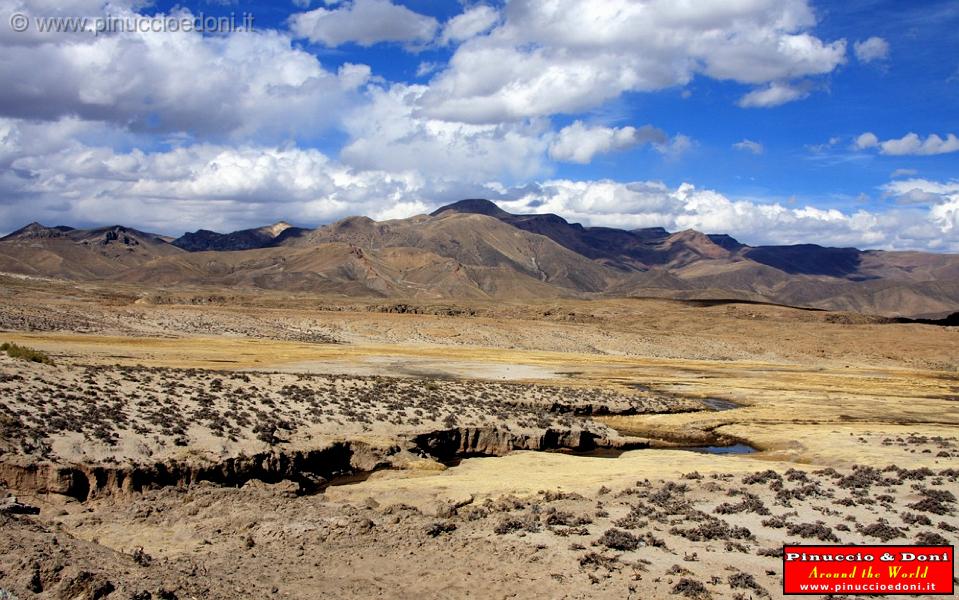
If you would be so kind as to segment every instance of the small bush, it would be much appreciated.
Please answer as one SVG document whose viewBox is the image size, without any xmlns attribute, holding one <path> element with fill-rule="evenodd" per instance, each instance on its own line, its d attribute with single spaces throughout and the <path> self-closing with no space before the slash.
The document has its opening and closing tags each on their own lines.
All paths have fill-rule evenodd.
<svg viewBox="0 0 959 600">
<path fill-rule="evenodd" d="M 28 361 L 50 365 L 54 364 L 53 360 L 45 353 L 37 350 L 11 343 L 4 343 L 0 345 L 0 351 L 5 352 L 9 357 Z"/>
<path fill-rule="evenodd" d="M 867 526 L 858 528 L 861 534 L 878 538 L 885 542 L 899 537 L 903 537 L 903 531 L 896 527 L 891 526 L 883 519 L 878 520 L 880 521 Z"/>
<path fill-rule="evenodd" d="M 831 528 L 821 523 L 802 523 L 787 526 L 787 533 L 791 536 L 799 536 L 806 539 L 813 538 L 823 541 L 839 543 L 839 538 L 833 533 Z"/>
<path fill-rule="evenodd" d="M 670 592 L 674 595 L 681 595 L 690 598 L 702 599 L 711 597 L 709 592 L 705 586 L 700 582 L 694 579 L 682 577 L 672 588 Z"/>
<path fill-rule="evenodd" d="M 737 589 L 741 588 L 746 589 L 750 589 L 761 593 L 761 595 L 768 595 L 762 587 L 758 584 L 753 576 L 744 572 L 736 572 L 728 576 L 727 581 L 728 585 L 733 589 Z"/>
<path fill-rule="evenodd" d="M 915 539 L 918 544 L 926 546 L 949 545 L 949 540 L 940 534 L 933 532 L 924 532 L 917 534 Z"/>
<path fill-rule="evenodd" d="M 456 525 L 449 521 L 437 521 L 427 526 L 426 533 L 432 537 L 437 537 L 443 534 L 452 532 L 456 530 Z"/>
<path fill-rule="evenodd" d="M 602 545 L 615 550 L 626 551 L 634 550 L 641 546 L 643 540 L 626 531 L 612 528 L 605 532 L 598 541 Z"/>
<path fill-rule="evenodd" d="M 525 524 L 522 520 L 514 517 L 504 517 L 494 528 L 494 532 L 499 535 L 505 535 L 524 528 Z"/>
</svg>

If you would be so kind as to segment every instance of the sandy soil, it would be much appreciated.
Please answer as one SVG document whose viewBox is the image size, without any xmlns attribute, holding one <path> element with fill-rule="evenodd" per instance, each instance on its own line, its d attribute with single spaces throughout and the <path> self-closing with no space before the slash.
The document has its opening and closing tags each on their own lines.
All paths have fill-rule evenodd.
<svg viewBox="0 0 959 600">
<path fill-rule="evenodd" d="M 56 365 L 33 364 L 0 355 L 0 479 L 19 504 L 0 503 L 0 591 L 22 598 L 360 598 L 779 598 L 783 542 L 956 543 L 959 446 L 959 339 L 954 329 L 883 323 L 867 317 L 756 305 L 697 306 L 656 300 L 573 302 L 507 306 L 401 305 L 332 299 L 239 296 L 220 290 L 169 291 L 65 286 L 60 282 L 4 281 L 0 291 L 0 339 L 47 351 Z M 716 455 L 685 448 L 737 443 L 754 448 L 750 454 Z M 36 507 L 39 515 L 13 514 L 12 506 Z"/>
</svg>

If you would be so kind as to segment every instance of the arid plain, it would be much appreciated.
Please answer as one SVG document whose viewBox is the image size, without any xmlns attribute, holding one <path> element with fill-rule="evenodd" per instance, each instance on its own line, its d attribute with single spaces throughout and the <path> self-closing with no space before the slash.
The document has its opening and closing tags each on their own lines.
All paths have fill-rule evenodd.
<svg viewBox="0 0 959 600">
<path fill-rule="evenodd" d="M 950 543 L 959 541 L 956 498 L 959 450 L 959 331 L 954 327 L 899 323 L 863 315 L 738 302 L 641 299 L 437 302 L 349 299 L 234 289 L 158 289 L 0 275 L 0 340 L 45 352 L 54 364 L 32 363 L 0 355 L 0 477 L 8 495 L 0 521 L 0 588 L 20 598 L 233 598 L 242 596 L 286 598 L 400 597 L 417 598 L 759 598 L 781 596 L 781 547 L 785 542 Z"/>
</svg>

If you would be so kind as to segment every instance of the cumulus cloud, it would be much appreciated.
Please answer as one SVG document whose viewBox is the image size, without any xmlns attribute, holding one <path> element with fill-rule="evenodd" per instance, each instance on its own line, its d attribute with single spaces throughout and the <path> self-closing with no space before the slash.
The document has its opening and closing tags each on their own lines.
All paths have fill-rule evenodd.
<svg viewBox="0 0 959 600">
<path fill-rule="evenodd" d="M 950 133 L 944 139 L 935 134 L 931 134 L 924 141 L 916 133 L 909 133 L 902 138 L 884 141 L 880 144 L 883 154 L 894 155 L 932 155 L 950 153 L 959 151 L 959 138 Z"/>
<path fill-rule="evenodd" d="M 855 149 L 862 150 L 872 148 L 879 145 L 879 141 L 877 136 L 869 131 L 858 136 L 855 140 L 853 146 Z"/>
<path fill-rule="evenodd" d="M 913 191 L 919 191 L 939 197 L 944 197 L 959 193 L 959 181 L 940 182 L 919 178 L 892 181 L 882 186 L 884 191 L 894 196 L 901 195 Z"/>
<path fill-rule="evenodd" d="M 333 48 L 351 42 L 363 46 L 370 46 L 383 42 L 415 42 L 426 43 L 433 39 L 440 24 L 434 18 L 414 12 L 404 6 L 395 4 L 389 0 L 353 0 L 340 3 L 334 9 L 320 8 L 291 16 L 289 21 L 291 30 L 298 36 Z"/>
<path fill-rule="evenodd" d="M 956 135 L 951 133 L 942 138 L 936 134 L 931 134 L 924 139 L 915 133 L 909 133 L 901 138 L 882 141 L 873 133 L 869 132 L 859 135 L 854 144 L 855 149 L 862 150 L 873 148 L 878 148 L 882 154 L 895 156 L 910 155 L 934 155 L 950 153 L 959 151 L 959 139 Z"/>
<path fill-rule="evenodd" d="M 732 147 L 737 150 L 751 153 L 757 155 L 763 154 L 764 148 L 762 144 L 758 142 L 747 139 L 741 141 L 733 144 Z"/>
<path fill-rule="evenodd" d="M 441 44 L 459 43 L 486 32 L 494 26 L 500 17 L 498 11 L 488 5 L 479 5 L 471 8 L 451 19 L 444 27 L 441 39 Z"/>
<path fill-rule="evenodd" d="M 369 103 L 344 116 L 344 127 L 350 138 L 339 154 L 342 161 L 359 169 L 379 169 L 391 171 L 416 170 L 426 175 L 453 178 L 469 183 L 500 178 L 525 179 L 541 176 L 547 171 L 546 152 L 551 131 L 548 120 L 534 120 L 511 123 L 475 124 L 452 122 L 429 118 L 416 109 L 418 101 L 428 90 L 428 86 L 395 84 L 387 88 L 375 87 L 369 91 Z"/>
<path fill-rule="evenodd" d="M 938 226 L 943 237 L 943 245 L 946 250 L 955 252 L 959 246 L 955 238 L 959 238 L 959 181 L 955 180 L 945 182 L 933 181 L 920 178 L 893 181 L 883 186 L 883 190 L 888 194 L 896 198 L 902 203 L 920 203 L 929 205 L 929 219 Z"/>
<path fill-rule="evenodd" d="M 430 61 L 422 61 L 418 66 L 416 72 L 416 78 L 425 77 L 435 72 L 441 68 L 441 66 L 439 63 Z"/>
<path fill-rule="evenodd" d="M 630 126 L 619 128 L 589 127 L 579 120 L 559 131 L 549 148 L 549 156 L 555 160 L 585 164 L 589 163 L 595 155 L 626 149 L 645 143 L 664 144 L 668 143 L 668 138 L 663 131 L 649 125 L 638 128 Z"/>
<path fill-rule="evenodd" d="M 856 57 L 861 63 L 868 63 L 887 59 L 889 55 L 890 49 L 888 42 L 880 37 L 874 36 L 862 41 L 857 41 L 853 46 Z"/>
<path fill-rule="evenodd" d="M 944 234 L 959 234 L 959 195 L 955 195 L 950 199 L 945 202 L 933 206 L 930 210 L 930 215 L 933 221 L 939 225 Z M 954 251 L 957 246 L 954 243 L 950 248 Z"/>
<path fill-rule="evenodd" d="M 272 31 L 213 36 L 193 32 L 125 33 L 97 36 L 89 34 L 52 39 L 36 44 L 15 38 L 0 38 L 0 82 L 0 116 L 54 121 L 66 117 L 113 123 L 133 131 L 156 133 L 187 132 L 201 138 L 224 138 L 263 135 L 285 140 L 305 132 L 313 134 L 332 125 L 338 111 L 357 102 L 358 93 L 371 75 L 366 65 L 345 65 L 337 71 L 325 70 L 315 56 L 293 47 L 288 36 Z M 118 17 L 131 13 L 111 8 Z"/>
<path fill-rule="evenodd" d="M 199 144 L 164 151 L 146 152 L 136 149 L 124 152 L 69 140 L 75 132 L 100 125 L 77 122 L 58 124 L 28 124 L 0 119 L 0 229 L 11 230 L 33 220 L 54 224 L 105 224 L 105 220 L 173 234 L 199 227 L 229 230 L 285 219 L 313 225 L 354 214 L 367 214 L 377 219 L 425 212 L 428 206 L 423 177 L 415 172 L 388 172 L 352 169 L 314 149 L 270 146 Z"/>
<path fill-rule="evenodd" d="M 881 187 L 886 196 L 894 199 L 897 204 L 904 205 L 935 205 L 944 201 L 948 202 L 951 196 L 959 193 L 959 183 L 954 182 L 948 183 L 934 182 L 919 178 L 911 178 L 913 179 L 893 181 Z"/>
<path fill-rule="evenodd" d="M 627 91 L 651 91 L 688 83 L 697 75 L 749 84 L 775 84 L 758 91 L 745 105 L 770 106 L 801 98 L 809 91 L 784 82 L 831 72 L 845 60 L 846 41 L 825 42 L 809 33 L 816 20 L 806 0 L 775 2 L 768 0 L 734 3 L 712 0 L 688 6 L 670 0 L 587 2 L 572 0 L 517 0 L 506 4 L 503 22 L 487 35 L 469 40 L 457 48 L 446 69 L 433 80 L 430 93 L 422 97 L 422 109 L 433 117 L 468 122 L 493 122 L 562 113 L 574 113 L 602 103 Z"/>
<path fill-rule="evenodd" d="M 739 106 L 745 108 L 771 108 L 805 98 L 810 94 L 809 85 L 796 85 L 780 82 L 773 82 L 766 86 L 752 91 L 744 95 L 738 102 Z"/>
<path fill-rule="evenodd" d="M 549 116 L 592 108 L 623 93 L 684 85 L 698 75 L 757 87 L 739 102 L 744 106 L 776 106 L 810 94 L 810 78 L 831 72 L 846 59 L 845 41 L 824 41 L 811 34 L 816 21 L 806 0 L 680 3 L 665 0 L 589 2 L 566 0 L 512 0 L 500 11 L 476 5 L 444 24 L 386 0 L 325 0 L 324 7 L 295 15 L 289 23 L 296 35 L 324 45 L 440 42 L 457 46 L 447 67 L 424 63 L 418 74 L 433 77 L 429 85 L 387 84 L 362 64 L 326 69 L 315 56 L 297 47 L 288 33 L 269 31 L 210 36 L 188 33 L 88 35 L 11 34 L 0 29 L 0 81 L 16 83 L 0 88 L 0 229 L 10 230 L 32 220 L 81 226 L 114 221 L 170 234 L 201 227 L 228 230 L 284 219 L 311 226 L 355 213 L 380 218 L 406 217 L 463 197 L 490 197 L 522 212 L 555 212 L 590 225 L 687 227 L 733 234 L 750 243 L 814 242 L 868 247 L 956 249 L 958 184 L 896 179 L 885 192 L 903 203 L 891 212 L 844 212 L 735 199 L 713 190 L 651 182 L 575 181 L 555 178 L 550 160 L 588 162 L 599 154 L 646 143 L 669 159 L 689 151 L 696 143 L 683 133 L 670 137 L 654 127 L 599 127 L 578 122 L 554 132 Z M 889 154 L 931 154 L 955 151 L 955 135 L 882 141 L 866 133 L 859 147 Z M 32 13 L 101 15 L 104 3 L 95 0 L 31 3 Z M 334 126 L 347 138 L 336 156 L 298 145 Z M 113 13 L 137 10 L 134 0 L 109 5 Z M 755 153 L 754 142 L 745 139 L 734 147 Z M 906 201 L 924 193 L 922 205 Z"/>
<path fill-rule="evenodd" d="M 776 202 L 768 203 L 733 199 L 715 190 L 700 189 L 687 182 L 672 188 L 661 182 L 577 181 L 558 179 L 524 187 L 516 199 L 503 205 L 515 212 L 555 213 L 591 225 L 631 228 L 663 226 L 672 231 L 690 229 L 713 233 L 729 233 L 750 244 L 775 244 L 814 243 L 837 246 L 855 246 L 865 248 L 909 249 L 922 248 L 940 251 L 959 251 L 959 229 L 955 220 L 959 196 L 944 197 L 928 209 L 904 208 L 883 212 L 857 211 L 848 213 L 834 209 L 822 209 L 811 206 L 788 207 Z"/>
<path fill-rule="evenodd" d="M 654 143 L 654 148 L 660 153 L 670 159 L 677 159 L 693 149 L 696 143 L 691 137 L 683 134 L 677 134 L 664 143 Z"/>
<path fill-rule="evenodd" d="M 514 212 L 555 212 L 573 221 L 624 228 L 662 226 L 672 230 L 692 229 L 730 233 L 751 244 L 815 242 L 826 245 L 959 251 L 959 182 L 936 182 L 919 179 L 890 181 L 883 191 L 893 196 L 919 191 L 930 195 L 926 206 L 905 206 L 884 212 L 861 210 L 852 212 L 738 199 L 687 183 L 673 187 L 657 181 L 620 182 L 547 179 L 541 182 L 465 181 L 459 177 L 417 170 L 360 168 L 311 149 L 272 146 L 203 144 L 152 152 L 137 150 L 119 151 L 76 141 L 83 134 L 106 135 L 103 124 L 71 120 L 54 123 L 31 123 L 0 119 L 0 230 L 9 231 L 35 219 L 48 224 L 101 225 L 107 220 L 170 234 L 203 227 L 226 231 L 285 219 L 299 224 L 314 225 L 361 213 L 377 219 L 405 217 L 427 212 L 440 204 L 465 197 L 490 197 Z"/>
</svg>

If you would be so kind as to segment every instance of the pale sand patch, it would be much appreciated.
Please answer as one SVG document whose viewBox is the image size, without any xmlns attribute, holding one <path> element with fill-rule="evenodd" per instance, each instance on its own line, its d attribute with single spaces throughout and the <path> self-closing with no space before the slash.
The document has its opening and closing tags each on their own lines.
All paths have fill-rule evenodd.
<svg viewBox="0 0 959 600">
<path fill-rule="evenodd" d="M 372 356 L 359 358 L 348 362 L 332 360 L 309 361 L 287 364 L 273 370 L 295 373 L 338 374 L 365 376 L 380 375 L 378 376 L 471 379 L 514 381 L 554 379 L 560 377 L 556 370 L 541 366 L 515 363 L 498 363 L 458 360 L 440 360 L 410 357 Z"/>
<path fill-rule="evenodd" d="M 327 499 L 338 501 L 360 501 L 371 496 L 381 503 L 402 503 L 421 507 L 437 501 L 459 501 L 472 497 L 478 500 L 512 494 L 527 496 L 542 490 L 571 492 L 592 495 L 602 486 L 620 488 L 634 484 L 637 480 L 666 478 L 673 479 L 690 472 L 711 473 L 744 473 L 771 468 L 782 471 L 791 467 L 804 468 L 799 464 L 765 460 L 754 455 L 716 456 L 688 451 L 648 449 L 627 452 L 616 458 L 600 458 L 538 452 L 515 452 L 505 457 L 465 459 L 457 466 L 441 472 L 429 471 L 384 471 L 376 473 L 361 485 L 331 487 L 326 492 Z"/>
<path fill-rule="evenodd" d="M 858 464 L 879 467 L 894 465 L 906 468 L 930 467 L 935 468 L 955 467 L 956 458 L 936 458 L 932 452 L 926 453 L 902 446 L 896 439 L 906 439 L 915 434 L 927 437 L 940 436 L 944 438 L 956 438 L 957 427 L 922 424 L 902 426 L 877 423 L 853 423 L 845 424 L 831 423 L 827 424 L 795 425 L 791 424 L 756 426 L 735 425 L 720 428 L 720 432 L 736 437 L 747 437 L 752 442 L 766 450 L 759 456 L 768 460 L 791 461 L 841 468 Z"/>
</svg>

